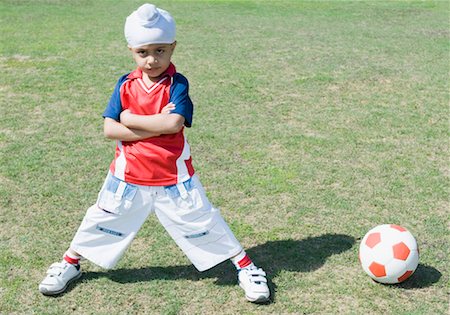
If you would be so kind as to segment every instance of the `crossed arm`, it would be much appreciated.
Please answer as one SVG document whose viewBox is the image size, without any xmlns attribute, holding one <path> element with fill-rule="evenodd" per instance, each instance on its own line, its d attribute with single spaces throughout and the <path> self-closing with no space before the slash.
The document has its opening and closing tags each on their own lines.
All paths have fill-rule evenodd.
<svg viewBox="0 0 450 315">
<path fill-rule="evenodd" d="M 184 117 L 178 114 L 172 114 L 169 112 L 175 108 L 174 104 L 170 103 L 164 107 L 160 114 L 150 115 L 139 115 L 133 114 L 128 110 L 123 111 L 120 116 L 120 122 L 107 117 L 104 120 L 104 136 L 110 139 L 122 141 L 136 141 L 165 134 L 171 134 L 179 132 L 184 124 Z"/>
</svg>

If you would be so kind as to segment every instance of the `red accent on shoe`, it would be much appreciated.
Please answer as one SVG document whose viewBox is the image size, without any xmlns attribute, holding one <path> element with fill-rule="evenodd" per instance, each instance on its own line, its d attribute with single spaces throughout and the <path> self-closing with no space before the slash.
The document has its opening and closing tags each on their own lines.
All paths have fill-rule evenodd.
<svg viewBox="0 0 450 315">
<path fill-rule="evenodd" d="M 252 263 L 252 261 L 248 255 L 245 255 L 245 257 L 241 259 L 238 263 L 238 264 L 241 269 L 246 267 Z"/>
<path fill-rule="evenodd" d="M 68 255 L 65 255 L 63 259 L 67 262 L 73 265 L 78 265 L 80 260 L 78 257 L 78 259 L 69 257 Z"/>
</svg>

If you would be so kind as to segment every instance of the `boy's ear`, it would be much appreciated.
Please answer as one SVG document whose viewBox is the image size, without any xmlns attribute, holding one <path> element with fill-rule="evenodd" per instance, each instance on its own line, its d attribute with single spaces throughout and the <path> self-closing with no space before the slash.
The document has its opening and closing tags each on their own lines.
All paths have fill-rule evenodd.
<svg viewBox="0 0 450 315">
<path fill-rule="evenodd" d="M 131 52 L 132 48 L 130 45 L 127 45 L 128 48 Z"/>
</svg>

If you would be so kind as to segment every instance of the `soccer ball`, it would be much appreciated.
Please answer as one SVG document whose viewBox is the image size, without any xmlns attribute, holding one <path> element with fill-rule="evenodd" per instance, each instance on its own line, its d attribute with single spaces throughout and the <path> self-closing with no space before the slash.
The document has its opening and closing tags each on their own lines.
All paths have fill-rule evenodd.
<svg viewBox="0 0 450 315">
<path fill-rule="evenodd" d="M 402 282 L 411 276 L 418 266 L 419 256 L 419 251 L 416 240 L 410 232 L 404 228 L 400 226 L 392 224 L 385 224 L 374 227 L 364 237 L 361 242 L 359 250 L 359 259 L 363 269 L 371 278 L 380 283 L 393 284 Z"/>
</svg>

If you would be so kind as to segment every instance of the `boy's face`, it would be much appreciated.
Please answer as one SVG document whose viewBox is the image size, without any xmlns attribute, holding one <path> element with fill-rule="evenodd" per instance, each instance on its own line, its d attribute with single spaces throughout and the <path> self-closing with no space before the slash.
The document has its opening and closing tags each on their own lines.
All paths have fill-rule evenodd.
<svg viewBox="0 0 450 315">
<path fill-rule="evenodd" d="M 169 66 L 171 61 L 171 57 L 176 46 L 176 42 L 170 44 L 151 44 L 142 46 L 135 48 L 128 47 L 132 52 L 134 60 L 143 73 L 147 74 L 150 79 L 157 80 L 166 70 Z"/>
</svg>

